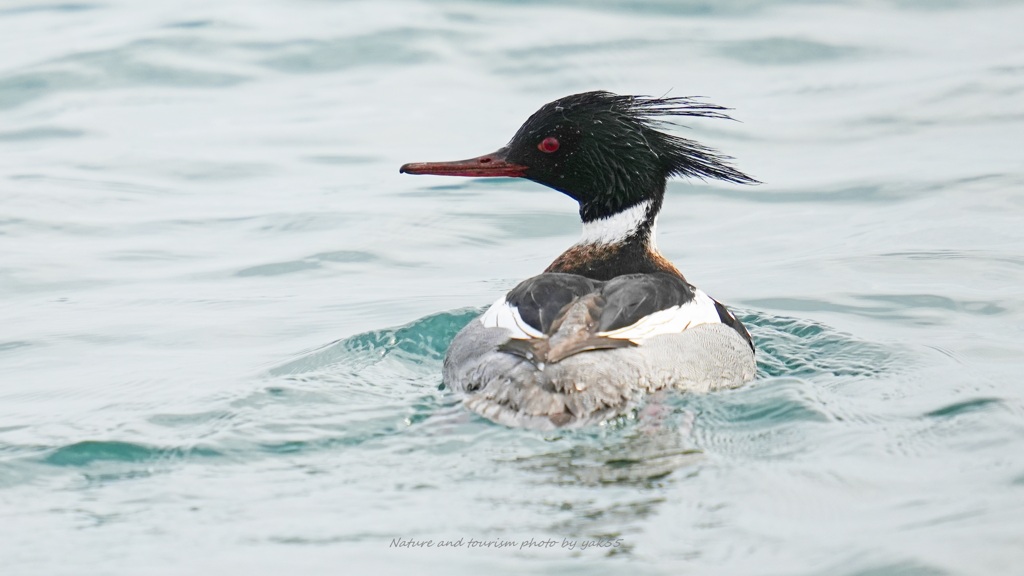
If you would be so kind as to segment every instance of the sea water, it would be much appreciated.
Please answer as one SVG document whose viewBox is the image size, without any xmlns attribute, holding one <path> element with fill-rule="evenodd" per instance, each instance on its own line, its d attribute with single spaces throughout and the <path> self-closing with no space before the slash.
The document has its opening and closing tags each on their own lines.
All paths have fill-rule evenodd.
<svg viewBox="0 0 1024 576">
<path fill-rule="evenodd" d="M 1020 574 L 1024 563 L 1024 232 L 1024 3 L 958 0 L 802 1 L 349 2 L 299 1 L 56 2 L 9 0 L 0 9 L 0 573 L 15 574 L 497 574 L 764 574 L 851 575 Z M 529 181 L 399 176 L 402 162 L 468 158 L 498 149 L 537 107 L 560 96 L 593 89 L 660 96 L 701 96 L 732 109 L 736 122 L 694 119 L 675 132 L 718 148 L 763 184 L 753 187 L 673 180 L 658 231 L 658 246 L 699 287 L 736 309 L 758 345 L 759 377 L 742 389 L 705 395 L 658 394 L 636 413 L 588 429 L 544 433 L 499 427 L 464 410 L 440 381 L 442 356 L 453 335 L 502 292 L 541 270 L 580 233 L 573 201 Z"/>
</svg>

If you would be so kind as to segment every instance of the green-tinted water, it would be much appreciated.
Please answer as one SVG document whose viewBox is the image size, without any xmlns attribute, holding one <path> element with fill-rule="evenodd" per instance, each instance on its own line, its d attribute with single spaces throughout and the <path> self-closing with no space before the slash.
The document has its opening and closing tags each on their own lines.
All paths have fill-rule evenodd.
<svg viewBox="0 0 1024 576">
<path fill-rule="evenodd" d="M 1017 574 L 1024 555 L 1024 395 L 1021 391 L 1024 180 L 1024 51 L 1022 2 L 327 2 L 113 2 L 95 3 L 8 2 L 0 8 L 0 558 L 4 574 L 183 574 L 229 570 L 255 574 L 428 573 L 849 574 Z M 694 121 L 684 134 L 721 149 L 765 185 L 748 187 L 673 181 L 659 228 L 659 247 L 700 287 L 738 310 L 758 343 L 759 379 L 743 389 L 703 396 L 660 393 L 631 415 L 584 431 L 541 433 L 497 427 L 463 410 L 439 381 L 443 353 L 454 333 L 500 293 L 542 269 L 579 234 L 573 202 L 527 181 L 408 178 L 396 172 L 403 162 L 465 158 L 497 149 L 540 104 L 570 93 L 601 88 L 623 93 L 706 95 L 743 122 Z"/>
</svg>

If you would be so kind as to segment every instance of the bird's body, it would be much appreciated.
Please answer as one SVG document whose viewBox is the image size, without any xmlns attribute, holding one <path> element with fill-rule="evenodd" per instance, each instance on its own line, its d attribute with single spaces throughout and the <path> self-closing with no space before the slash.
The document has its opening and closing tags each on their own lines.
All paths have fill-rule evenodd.
<svg viewBox="0 0 1024 576">
<path fill-rule="evenodd" d="M 581 240 L 564 252 L 541 274 L 523 281 L 457 334 L 444 360 L 444 381 L 473 410 L 498 423 L 542 429 L 598 422 L 628 410 L 644 393 L 666 388 L 700 391 L 739 386 L 755 376 L 754 347 L 746 329 L 727 308 L 693 286 L 656 248 L 653 232 L 669 175 L 680 174 L 746 183 L 755 182 L 726 164 L 724 158 L 699 144 L 658 131 L 659 115 L 722 117 L 718 107 L 679 98 L 657 99 L 592 92 L 567 97 L 545 105 L 523 125 L 508 146 L 493 154 L 458 162 L 406 164 L 401 172 L 466 176 L 521 176 L 555 188 L 578 201 L 584 228 Z"/>
</svg>

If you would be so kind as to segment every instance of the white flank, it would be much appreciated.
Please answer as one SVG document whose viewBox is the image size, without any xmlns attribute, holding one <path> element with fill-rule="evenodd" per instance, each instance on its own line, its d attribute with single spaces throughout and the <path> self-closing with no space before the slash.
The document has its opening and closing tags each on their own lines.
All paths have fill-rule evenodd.
<svg viewBox="0 0 1024 576">
<path fill-rule="evenodd" d="M 493 328 L 505 328 L 511 332 L 510 337 L 516 339 L 543 338 L 547 336 L 524 321 L 518 311 L 517 307 L 512 306 L 507 303 L 503 295 L 479 318 L 484 327 Z"/>
<path fill-rule="evenodd" d="M 675 306 L 654 313 L 642 318 L 634 324 L 618 329 L 596 334 L 602 337 L 631 340 L 639 345 L 645 339 L 664 334 L 678 334 L 689 328 L 702 324 L 715 323 L 720 323 L 721 320 L 713 300 L 702 291 L 697 288 L 693 300 L 681 306 Z"/>
<path fill-rule="evenodd" d="M 651 201 L 647 200 L 606 218 L 584 223 L 582 236 L 577 245 L 600 244 L 613 244 L 623 241 L 637 230 L 646 220 Z"/>
</svg>

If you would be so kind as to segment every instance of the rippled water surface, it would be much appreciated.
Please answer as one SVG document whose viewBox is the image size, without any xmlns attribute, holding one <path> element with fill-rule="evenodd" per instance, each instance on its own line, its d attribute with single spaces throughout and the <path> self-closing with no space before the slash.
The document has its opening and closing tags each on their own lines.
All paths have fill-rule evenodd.
<svg viewBox="0 0 1024 576">
<path fill-rule="evenodd" d="M 299 1 L 55 2 L 11 0 L 0 4 L 0 559 L 3 574 L 297 574 L 434 573 L 931 575 L 1019 574 L 1024 560 L 1024 303 L 1024 34 L 1024 3 L 944 0 L 838 1 L 353 2 Z M 705 395 L 658 394 L 635 414 L 591 429 L 550 434 L 502 428 L 465 412 L 440 383 L 442 355 L 454 333 L 498 294 L 541 269 L 579 234 L 572 201 L 528 181 L 401 176 L 402 162 L 465 158 L 499 148 L 542 102 L 592 88 L 639 94 L 702 95 L 731 108 L 738 121 L 694 120 L 685 134 L 730 153 L 762 186 L 673 181 L 659 228 L 659 246 L 697 285 L 739 311 L 759 346 L 759 379 L 740 390 Z M 394 548 L 398 539 L 436 542 L 434 548 Z"/>
</svg>

